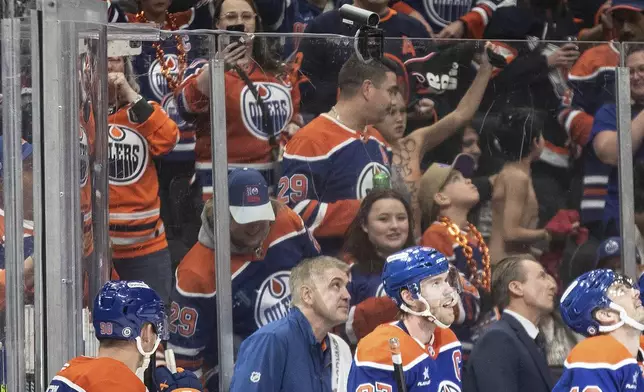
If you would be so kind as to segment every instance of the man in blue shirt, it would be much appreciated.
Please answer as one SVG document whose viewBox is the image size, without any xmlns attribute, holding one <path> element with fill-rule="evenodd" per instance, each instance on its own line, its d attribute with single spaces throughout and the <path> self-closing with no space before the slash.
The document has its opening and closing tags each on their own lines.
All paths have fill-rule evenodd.
<svg viewBox="0 0 644 392">
<path fill-rule="evenodd" d="M 292 295 L 292 309 L 287 316 L 260 328 L 243 342 L 240 349 L 231 385 L 230 392 L 273 391 L 290 391 L 329 392 L 337 390 L 346 390 L 347 377 L 352 358 L 348 345 L 339 337 L 329 332 L 336 326 L 344 323 L 348 320 L 350 295 L 347 289 L 349 266 L 340 260 L 325 256 L 305 260 L 292 269 L 289 283 Z"/>
<path fill-rule="evenodd" d="M 603 219 L 604 237 L 619 236 L 620 232 L 619 215 L 618 160 L 619 152 L 617 130 L 617 108 L 613 102 L 602 106 L 596 113 L 589 141 L 594 153 L 601 162 L 612 167 L 609 176 L 607 194 L 605 198 L 605 206 Z M 634 162 L 644 159 L 644 148 L 641 144 L 644 140 L 644 115 L 642 110 L 644 106 L 644 48 L 637 46 L 631 47 L 626 60 L 626 66 L 631 69 L 630 83 L 631 87 L 632 113 L 631 133 L 632 143 L 632 150 Z M 624 24 L 633 24 L 632 29 L 638 28 L 644 30 L 644 15 L 640 12 L 633 12 L 636 5 L 640 11 L 644 11 L 644 1 L 620 1 L 620 3 L 631 3 L 626 10 L 636 16 L 627 20 Z"/>
</svg>

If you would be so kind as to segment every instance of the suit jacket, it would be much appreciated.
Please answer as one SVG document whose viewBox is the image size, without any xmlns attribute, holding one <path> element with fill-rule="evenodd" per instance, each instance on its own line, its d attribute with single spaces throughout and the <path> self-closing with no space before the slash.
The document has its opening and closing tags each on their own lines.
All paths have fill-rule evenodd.
<svg viewBox="0 0 644 392">
<path fill-rule="evenodd" d="M 551 375 L 545 356 L 541 354 L 536 343 L 527 333 L 521 324 L 513 317 L 507 314 L 503 314 L 500 320 L 493 324 L 489 329 L 478 341 L 465 365 L 463 377 L 463 392 L 550 392 L 555 385 Z"/>
</svg>

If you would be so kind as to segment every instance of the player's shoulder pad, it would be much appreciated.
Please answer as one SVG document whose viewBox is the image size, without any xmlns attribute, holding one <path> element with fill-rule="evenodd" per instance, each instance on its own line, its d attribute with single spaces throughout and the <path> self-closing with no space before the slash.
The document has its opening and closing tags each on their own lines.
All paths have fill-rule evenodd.
<svg viewBox="0 0 644 392">
<path fill-rule="evenodd" d="M 460 342 L 455 334 L 451 329 L 447 328 L 436 328 L 434 331 L 434 339 L 433 346 L 435 350 L 439 353 L 445 352 L 450 350 L 459 348 L 462 346 Z"/>
<path fill-rule="evenodd" d="M 574 64 L 569 73 L 569 79 L 572 81 L 583 81 L 590 80 L 596 77 L 599 73 L 609 71 L 614 72 L 616 67 L 619 65 L 619 53 L 615 47 L 611 43 L 601 45 L 591 48 L 584 52 L 578 60 Z"/>
<path fill-rule="evenodd" d="M 184 257 L 179 264 L 175 272 L 175 287 L 178 293 L 185 297 L 210 297 L 214 296 L 216 291 L 215 280 L 216 279 L 215 272 L 214 251 L 199 242 L 197 242 Z"/>
<path fill-rule="evenodd" d="M 334 153 L 356 140 L 353 135 L 355 131 L 349 129 L 340 124 L 324 114 L 322 114 L 300 129 L 287 144 L 285 148 L 284 158 L 309 161 L 322 161 L 329 158 Z"/>
<path fill-rule="evenodd" d="M 75 389 L 70 383 L 89 391 L 107 392 L 114 386 L 115 380 L 114 375 L 119 374 L 118 378 L 119 390 L 128 392 L 133 391 L 141 392 L 145 391 L 145 386 L 136 375 L 121 362 L 112 358 L 106 357 L 95 358 L 83 357 L 78 357 L 69 361 L 68 366 L 61 371 L 58 376 L 58 380 L 70 386 Z"/>
<path fill-rule="evenodd" d="M 573 348 L 565 362 L 565 368 L 598 369 L 616 370 L 627 365 L 637 364 L 636 359 L 627 351 L 625 347 L 618 342 L 613 337 L 606 335 L 601 335 L 588 338 L 582 341 Z"/>
<path fill-rule="evenodd" d="M 393 323 L 380 325 L 373 331 L 362 339 L 358 344 L 354 358 L 356 366 L 361 366 L 374 368 L 389 371 L 393 371 L 393 366 L 391 354 L 389 347 L 389 339 L 395 337 L 399 339 L 404 372 L 410 369 L 430 356 L 418 342 Z"/>
<path fill-rule="evenodd" d="M 306 229 L 301 217 L 290 208 L 277 201 L 272 201 L 272 205 L 275 212 L 275 220 L 272 224 L 265 243 L 268 244 L 267 249 L 289 239 L 302 234 L 306 234 Z"/>
</svg>

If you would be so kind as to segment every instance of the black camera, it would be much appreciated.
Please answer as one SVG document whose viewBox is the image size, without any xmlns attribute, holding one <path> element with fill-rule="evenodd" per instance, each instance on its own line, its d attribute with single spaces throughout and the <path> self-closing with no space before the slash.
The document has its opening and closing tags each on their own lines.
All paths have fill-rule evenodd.
<svg viewBox="0 0 644 392">
<path fill-rule="evenodd" d="M 384 34 L 383 30 L 377 27 L 380 21 L 378 14 L 350 5 L 345 4 L 339 10 L 344 23 L 359 26 L 355 37 L 354 46 L 355 52 L 361 61 L 368 62 L 374 59 L 381 60 L 384 50 Z"/>
</svg>

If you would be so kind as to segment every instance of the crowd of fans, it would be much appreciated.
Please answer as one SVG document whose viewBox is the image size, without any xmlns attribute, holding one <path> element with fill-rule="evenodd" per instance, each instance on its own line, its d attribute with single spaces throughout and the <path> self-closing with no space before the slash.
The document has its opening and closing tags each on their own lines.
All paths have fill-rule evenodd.
<svg viewBox="0 0 644 392">
<path fill-rule="evenodd" d="M 460 271 L 463 288 L 452 328 L 463 345 L 463 362 L 504 307 L 493 287 L 492 272 L 500 261 L 530 253 L 552 278 L 552 290 L 558 294 L 579 275 L 597 268 L 621 269 L 615 70 L 622 54 L 630 71 L 635 198 L 636 232 L 644 231 L 644 154 L 644 46 L 644 0 L 493 0 L 485 1 L 405 0 L 291 0 L 122 0 L 108 2 L 110 22 L 155 23 L 165 30 L 214 29 L 244 31 L 245 36 L 227 39 L 215 54 L 225 61 L 226 132 L 212 128 L 208 45 L 200 37 L 176 35 L 155 43 L 144 42 L 140 56 L 110 55 L 108 68 L 109 104 L 110 233 L 115 271 L 121 278 L 145 280 L 169 304 L 170 342 L 179 364 L 203 377 L 210 392 L 217 390 L 217 343 L 216 332 L 213 200 L 211 132 L 227 139 L 235 349 L 258 328 L 284 317 L 290 309 L 289 271 L 306 258 L 327 255 L 344 260 L 351 268 L 349 320 L 334 331 L 353 347 L 380 323 L 394 320 L 399 309 L 384 293 L 380 276 L 388 256 L 417 244 L 437 249 Z M 359 26 L 344 21 L 337 8 L 346 3 L 377 13 L 385 37 L 383 57 L 367 63 L 357 55 L 353 41 Z M 545 356 L 554 374 L 580 337 L 564 326 L 556 307 L 542 311 L 536 321 L 545 337 Z M 87 169 L 92 159 L 94 138 L 92 78 L 83 78 L 81 142 Z M 92 170 L 83 170 L 81 200 L 84 222 L 84 256 L 92 262 Z M 260 32 L 331 34 L 340 36 L 265 37 Z M 270 203 L 261 195 L 264 185 L 270 190 Z"/>
</svg>

